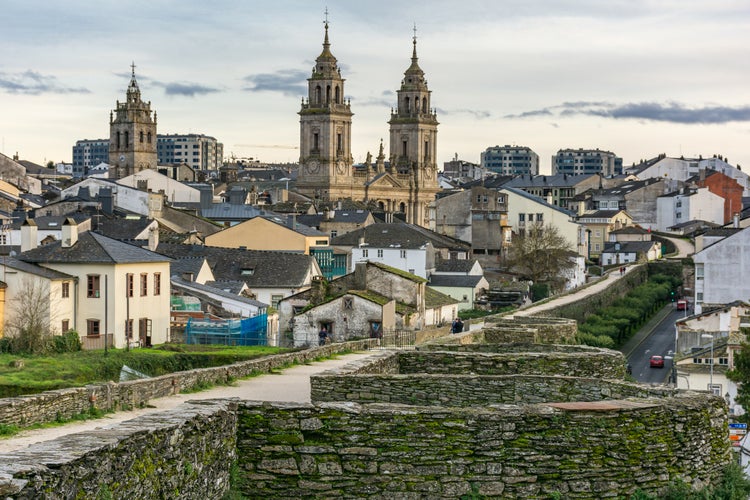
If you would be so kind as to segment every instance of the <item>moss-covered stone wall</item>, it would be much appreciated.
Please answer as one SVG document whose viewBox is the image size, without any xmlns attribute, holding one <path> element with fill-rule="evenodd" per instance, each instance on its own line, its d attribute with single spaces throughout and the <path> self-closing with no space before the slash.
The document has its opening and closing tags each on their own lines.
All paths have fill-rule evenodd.
<svg viewBox="0 0 750 500">
<path fill-rule="evenodd" d="M 639 489 L 654 495 L 676 478 L 698 486 L 710 481 L 729 460 L 726 415 L 723 399 L 704 393 L 686 393 L 674 398 L 523 406 L 459 408 L 411 407 L 375 404 L 327 403 L 316 405 L 242 402 L 239 406 L 237 445 L 238 462 L 243 480 L 242 492 L 249 497 L 438 498 L 457 498 L 463 495 L 508 498 L 594 498 L 627 496 Z"/>
<path fill-rule="evenodd" d="M 153 378 L 117 383 L 94 384 L 82 387 L 43 392 L 39 394 L 0 399 L 0 425 L 13 425 L 24 426 L 55 421 L 61 418 L 70 418 L 95 408 L 102 410 L 128 409 L 144 406 L 152 399 L 174 394 L 200 386 L 225 384 L 233 380 L 260 373 L 267 373 L 274 369 L 296 363 L 304 363 L 339 352 L 362 350 L 374 347 L 377 342 L 374 338 L 365 340 L 329 344 L 324 346 L 234 363 L 230 365 L 185 371 Z"/>
<path fill-rule="evenodd" d="M 237 417 L 236 404 L 232 401 L 214 401 L 183 405 L 178 409 L 145 416 L 122 423 L 111 429 L 98 429 L 90 432 L 71 435 L 0 456 L 0 498 L 27 499 L 195 499 L 220 498 L 230 487 L 230 467 L 236 456 Z"/>
</svg>

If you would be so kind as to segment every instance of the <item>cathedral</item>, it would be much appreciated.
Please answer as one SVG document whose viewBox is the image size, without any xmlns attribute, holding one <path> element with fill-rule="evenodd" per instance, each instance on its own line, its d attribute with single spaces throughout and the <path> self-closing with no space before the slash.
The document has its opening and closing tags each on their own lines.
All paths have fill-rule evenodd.
<svg viewBox="0 0 750 500">
<path fill-rule="evenodd" d="M 143 170 L 157 168 L 157 147 L 156 112 L 151 112 L 151 103 L 142 101 L 139 87 L 135 78 L 135 66 L 133 63 L 131 78 L 126 94 L 126 102 L 117 101 L 115 111 L 110 113 L 109 172 L 109 177 L 115 179 L 123 178 Z"/>
<path fill-rule="evenodd" d="M 397 95 L 397 108 L 391 110 L 389 155 L 387 164 L 382 141 L 374 165 L 369 152 L 363 168 L 355 167 L 351 153 L 351 132 L 352 118 L 351 103 L 344 98 L 344 79 L 331 51 L 326 20 L 323 48 L 308 80 L 308 97 L 302 100 L 300 115 L 300 165 L 296 189 L 303 194 L 325 202 L 334 202 L 345 199 L 374 203 L 386 213 L 403 213 L 407 222 L 426 227 L 429 222 L 429 206 L 438 191 L 436 157 L 438 120 L 430 102 L 431 96 L 424 74 L 418 63 L 415 35 L 410 66 L 406 70 Z"/>
</svg>

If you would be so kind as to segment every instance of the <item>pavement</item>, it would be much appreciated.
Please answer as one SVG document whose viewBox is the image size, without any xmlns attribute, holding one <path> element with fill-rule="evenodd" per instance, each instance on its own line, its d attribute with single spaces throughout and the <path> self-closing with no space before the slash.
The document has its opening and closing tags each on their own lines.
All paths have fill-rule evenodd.
<svg viewBox="0 0 750 500">
<path fill-rule="evenodd" d="M 174 408 L 188 401 L 227 398 L 237 398 L 248 400 L 283 402 L 310 402 L 310 376 L 328 370 L 337 368 L 349 363 L 369 357 L 381 351 L 370 351 L 342 355 L 332 359 L 316 362 L 306 365 L 297 365 L 284 369 L 278 373 L 267 374 L 237 381 L 233 386 L 219 386 L 197 393 L 179 394 L 151 400 L 148 407 L 129 411 L 120 411 L 108 414 L 101 418 L 67 424 L 43 429 L 25 430 L 9 438 L 0 438 L 0 454 L 11 452 L 38 443 L 51 440 L 65 435 L 110 428 L 124 421 L 152 413 Z"/>
</svg>

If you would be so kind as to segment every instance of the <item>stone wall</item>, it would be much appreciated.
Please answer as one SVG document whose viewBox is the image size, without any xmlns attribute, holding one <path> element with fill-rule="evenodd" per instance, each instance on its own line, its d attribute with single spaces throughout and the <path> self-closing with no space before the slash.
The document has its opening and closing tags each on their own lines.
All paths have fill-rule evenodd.
<svg viewBox="0 0 750 500">
<path fill-rule="evenodd" d="M 465 495 L 511 498 L 594 498 L 627 496 L 639 489 L 654 495 L 676 478 L 696 486 L 705 485 L 728 462 L 730 453 L 726 433 L 726 414 L 723 399 L 704 393 L 684 393 L 674 398 L 583 403 L 529 405 L 525 406 L 458 408 L 410 407 L 377 404 L 325 403 L 317 405 L 241 402 L 239 406 L 237 446 L 238 462 L 244 481 L 243 494 L 254 497 L 290 497 L 455 498 Z"/>
<path fill-rule="evenodd" d="M 70 418 L 94 408 L 105 410 L 127 409 L 144 406 L 152 399 L 179 393 L 200 385 L 226 384 L 232 380 L 270 371 L 294 363 L 304 363 L 339 352 L 369 349 L 375 345 L 376 340 L 366 338 L 365 340 L 342 343 L 334 343 L 324 346 L 245 361 L 223 366 L 185 371 L 146 379 L 117 383 L 113 382 L 82 387 L 49 391 L 39 394 L 0 399 L 0 424 L 24 426 L 55 421 L 61 418 Z"/>
<path fill-rule="evenodd" d="M 220 498 L 229 488 L 230 466 L 236 458 L 237 410 L 235 402 L 216 400 L 183 405 L 178 409 L 142 417 L 122 423 L 111 429 L 99 429 L 85 433 L 71 435 L 0 456 L 0 498 L 26 499 L 101 498 L 162 499 L 166 498 L 195 499 Z"/>
</svg>

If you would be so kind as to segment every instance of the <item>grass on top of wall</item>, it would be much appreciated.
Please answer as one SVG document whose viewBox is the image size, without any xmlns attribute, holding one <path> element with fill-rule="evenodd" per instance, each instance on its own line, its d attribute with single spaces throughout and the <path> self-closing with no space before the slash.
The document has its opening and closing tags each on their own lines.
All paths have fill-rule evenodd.
<svg viewBox="0 0 750 500">
<path fill-rule="evenodd" d="M 158 376 L 179 371 L 225 365 L 240 361 L 258 358 L 290 351 L 290 349 L 263 346 L 241 347 L 236 346 L 173 345 L 127 350 L 119 349 L 111 349 L 106 353 L 102 350 L 91 350 L 44 356 L 23 356 L 7 354 L 0 354 L 0 398 L 37 393 L 50 390 L 82 386 L 88 384 L 119 380 L 121 370 L 124 365 L 150 376 Z"/>
</svg>

